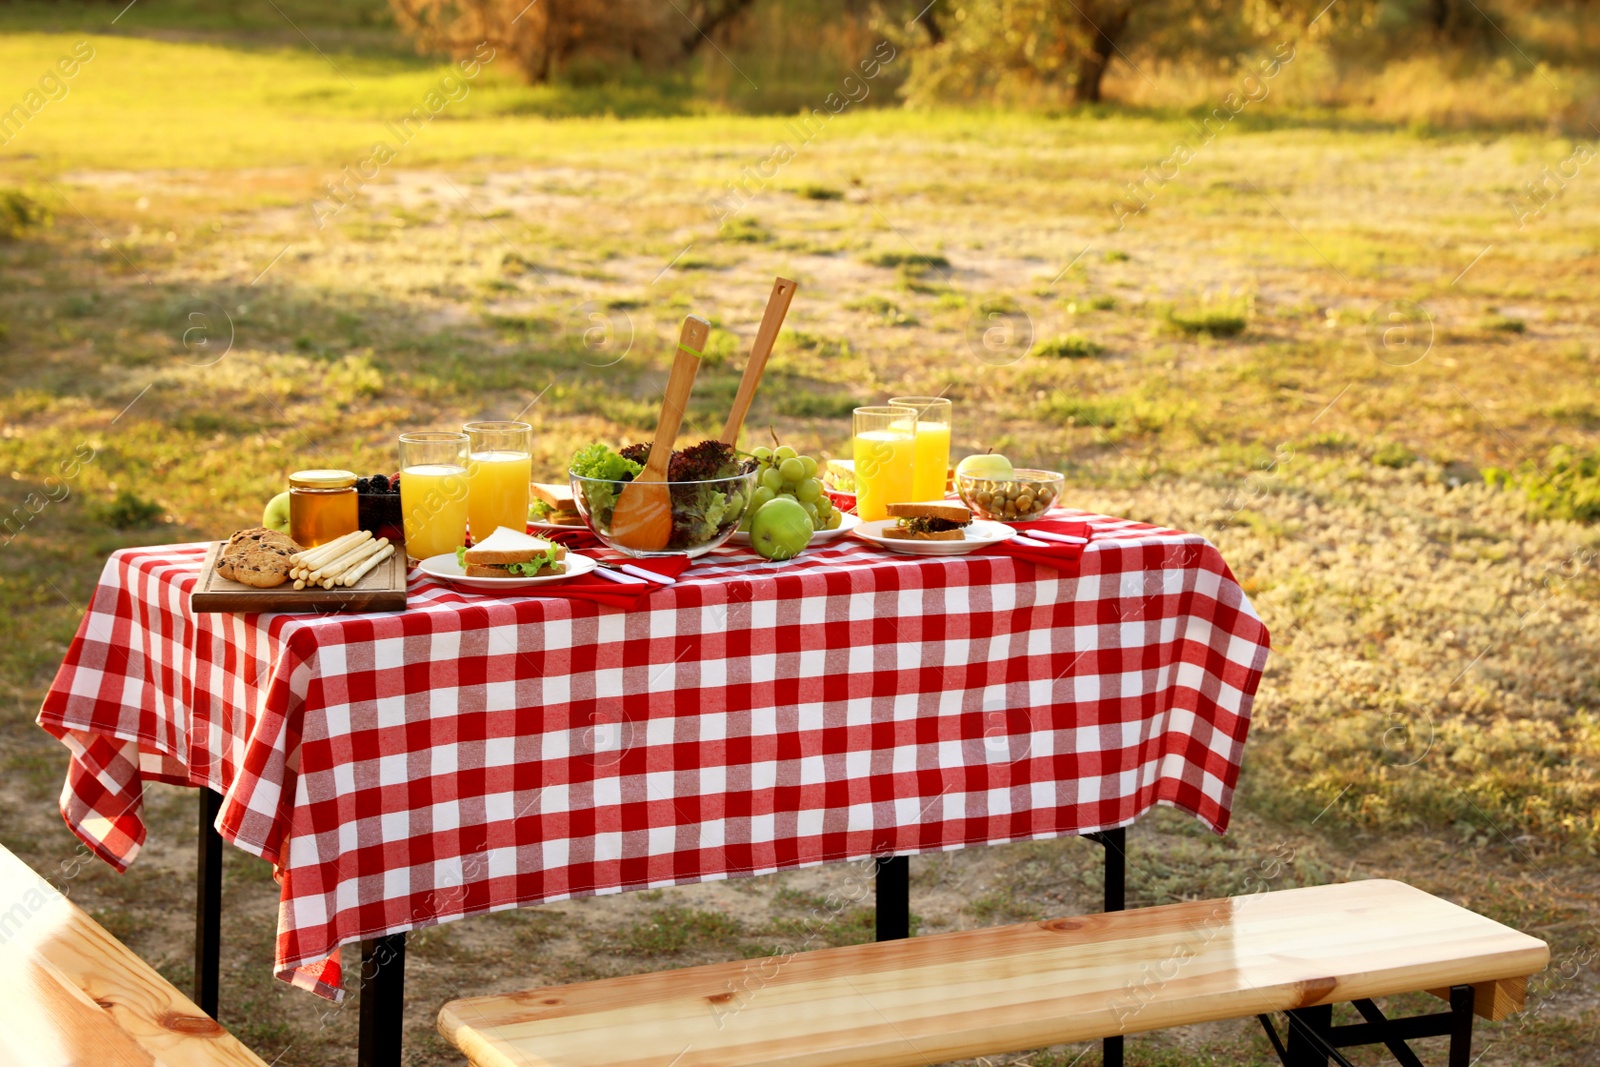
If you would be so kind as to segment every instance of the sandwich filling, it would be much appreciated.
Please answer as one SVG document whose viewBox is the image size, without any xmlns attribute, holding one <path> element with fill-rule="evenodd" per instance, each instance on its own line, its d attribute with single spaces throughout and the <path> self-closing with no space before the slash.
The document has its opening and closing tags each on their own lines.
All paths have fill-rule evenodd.
<svg viewBox="0 0 1600 1067">
<path fill-rule="evenodd" d="M 954 522 L 943 518 L 924 516 L 917 516 L 900 519 L 899 526 L 910 533 L 921 534 L 959 530 L 969 525 L 971 522 Z"/>
<path fill-rule="evenodd" d="M 527 577 L 537 577 L 548 568 L 549 573 L 565 573 L 565 566 L 556 548 L 552 547 L 549 551 L 522 561 L 500 564 L 473 563 L 472 566 L 505 571 L 508 576 Z M 468 566 L 466 555 L 469 550 L 466 546 L 459 546 L 456 551 L 458 564 L 465 571 Z"/>
</svg>

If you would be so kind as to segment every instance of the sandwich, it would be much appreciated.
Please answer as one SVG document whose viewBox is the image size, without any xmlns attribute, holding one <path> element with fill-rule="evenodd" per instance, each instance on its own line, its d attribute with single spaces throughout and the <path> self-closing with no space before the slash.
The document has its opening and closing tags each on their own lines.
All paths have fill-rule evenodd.
<svg viewBox="0 0 1600 1067">
<path fill-rule="evenodd" d="M 541 483 L 530 483 L 530 492 L 532 499 L 530 506 L 530 518 L 534 521 L 566 526 L 585 526 L 584 522 L 578 511 L 571 486 Z"/>
<path fill-rule="evenodd" d="M 829 459 L 822 473 L 822 480 L 825 487 L 836 492 L 845 493 L 856 493 L 855 466 L 853 460 Z"/>
<path fill-rule="evenodd" d="M 561 545 L 505 527 L 499 527 L 489 536 L 470 547 L 457 548 L 457 557 L 466 577 L 535 577 L 565 573 L 566 567 L 564 560 L 566 549 Z"/>
<path fill-rule="evenodd" d="M 959 541 L 965 539 L 965 528 L 972 522 L 972 514 L 969 508 L 957 502 L 931 501 L 887 505 L 887 513 L 892 518 L 897 518 L 899 522 L 883 529 L 882 536 L 889 538 L 912 540 Z"/>
</svg>

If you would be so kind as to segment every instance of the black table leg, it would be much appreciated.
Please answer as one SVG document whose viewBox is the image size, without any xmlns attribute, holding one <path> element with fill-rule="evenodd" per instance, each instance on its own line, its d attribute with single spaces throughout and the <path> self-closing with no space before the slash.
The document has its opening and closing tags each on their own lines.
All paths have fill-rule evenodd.
<svg viewBox="0 0 1600 1067">
<path fill-rule="evenodd" d="M 223 841 L 214 827 L 222 804 L 222 796 L 202 786 L 198 791 L 199 838 L 197 852 L 197 877 L 194 976 L 194 1000 L 200 1009 L 213 1019 L 218 1019 L 219 999 L 221 896 Z"/>
<path fill-rule="evenodd" d="M 909 856 L 891 856 L 878 858 L 876 862 L 875 885 L 876 909 L 876 941 L 883 941 L 908 938 L 910 934 L 909 882 Z"/>
<path fill-rule="evenodd" d="M 396 934 L 362 942 L 361 956 L 358 1067 L 399 1067 L 401 1060 L 404 1006 L 405 934 Z"/>
<path fill-rule="evenodd" d="M 1088 835 L 1104 847 L 1104 911 L 1109 912 L 1125 910 L 1126 888 L 1126 833 L 1124 828 L 1118 828 Z M 1102 1067 L 1124 1067 L 1124 1040 L 1121 1035 L 1102 1039 Z"/>
<path fill-rule="evenodd" d="M 1285 1062 L 1289 1067 L 1327 1067 L 1332 1057 L 1329 1037 L 1332 1021 L 1332 1004 L 1291 1010 L 1287 1014 L 1290 1022 Z"/>
</svg>

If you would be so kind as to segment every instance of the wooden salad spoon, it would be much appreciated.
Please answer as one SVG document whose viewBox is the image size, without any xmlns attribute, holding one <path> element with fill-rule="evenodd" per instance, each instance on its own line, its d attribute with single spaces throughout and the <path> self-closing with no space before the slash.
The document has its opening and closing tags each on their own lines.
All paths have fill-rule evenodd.
<svg viewBox="0 0 1600 1067">
<path fill-rule="evenodd" d="M 684 320 L 649 457 L 643 469 L 623 489 L 613 511 L 610 537 L 620 544 L 637 551 L 659 552 L 666 548 L 672 532 L 671 494 L 667 483 L 668 465 L 708 336 L 710 327 L 704 319 L 691 315 Z"/>
<path fill-rule="evenodd" d="M 733 407 L 719 441 L 730 446 L 735 446 L 761 377 L 797 287 L 794 281 L 779 276 L 775 281 L 734 401 Z"/>
</svg>

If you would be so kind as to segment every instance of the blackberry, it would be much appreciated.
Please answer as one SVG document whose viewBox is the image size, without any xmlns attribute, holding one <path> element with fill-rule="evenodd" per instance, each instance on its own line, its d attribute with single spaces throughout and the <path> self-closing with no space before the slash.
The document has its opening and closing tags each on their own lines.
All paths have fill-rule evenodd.
<svg viewBox="0 0 1600 1067">
<path fill-rule="evenodd" d="M 382 474 L 377 474 L 368 479 L 371 491 L 379 493 L 388 493 L 390 488 L 388 478 Z"/>
<path fill-rule="evenodd" d="M 358 493 L 368 493 L 370 489 L 369 479 L 363 477 L 357 479 L 355 486 Z"/>
</svg>

